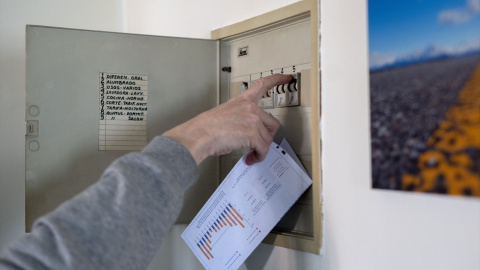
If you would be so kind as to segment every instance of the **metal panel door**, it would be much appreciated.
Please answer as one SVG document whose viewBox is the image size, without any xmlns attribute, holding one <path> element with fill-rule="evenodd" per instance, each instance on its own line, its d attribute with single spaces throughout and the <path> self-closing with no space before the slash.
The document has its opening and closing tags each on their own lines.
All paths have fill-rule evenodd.
<svg viewBox="0 0 480 270">
<path fill-rule="evenodd" d="M 26 117 L 27 123 L 26 150 L 26 227 L 28 231 L 36 218 L 52 210 L 64 201 L 70 198 L 98 180 L 103 171 L 113 160 L 136 147 L 105 148 L 112 143 L 100 140 L 106 134 L 101 125 L 101 117 L 108 117 L 102 109 L 109 102 L 111 106 L 129 104 L 126 99 L 135 100 L 135 95 L 141 95 L 140 91 L 145 90 L 145 97 L 137 109 L 144 113 L 132 113 L 124 106 L 124 112 L 110 113 L 108 120 L 121 116 L 125 120 L 140 120 L 144 125 L 144 131 L 135 133 L 140 142 L 133 142 L 141 146 L 170 128 L 185 121 L 194 116 L 218 104 L 217 74 L 218 42 L 215 41 L 66 29 L 36 26 L 27 26 L 26 37 L 27 46 L 26 95 Z M 195 196 L 187 192 L 185 202 L 188 208 L 183 209 L 177 222 L 184 223 L 190 221 L 216 187 L 218 182 L 218 163 L 215 157 L 205 161 L 200 168 L 201 178 L 189 192 L 195 191 Z M 118 99 L 104 100 L 106 77 L 112 78 L 108 87 L 119 92 L 110 92 L 122 97 L 123 85 L 128 90 L 138 90 Z M 129 133 L 113 131 L 119 136 Z M 134 125 L 139 122 L 123 121 Z M 134 131 L 140 127 L 130 126 Z"/>
</svg>

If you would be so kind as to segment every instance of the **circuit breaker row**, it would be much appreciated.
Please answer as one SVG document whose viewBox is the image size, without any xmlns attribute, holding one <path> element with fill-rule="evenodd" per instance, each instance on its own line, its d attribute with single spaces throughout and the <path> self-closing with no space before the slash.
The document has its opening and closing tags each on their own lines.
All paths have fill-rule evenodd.
<svg viewBox="0 0 480 270">
<path fill-rule="evenodd" d="M 258 103 L 259 107 L 265 109 L 287 107 L 300 105 L 300 95 L 301 91 L 300 78 L 301 73 L 294 73 L 296 74 L 291 74 L 293 78 L 288 84 L 280 85 L 273 88 L 267 91 L 265 95 L 260 99 Z M 247 89 L 249 84 L 246 82 L 242 82 L 242 93 Z M 249 85 L 253 84 L 252 80 Z"/>
</svg>

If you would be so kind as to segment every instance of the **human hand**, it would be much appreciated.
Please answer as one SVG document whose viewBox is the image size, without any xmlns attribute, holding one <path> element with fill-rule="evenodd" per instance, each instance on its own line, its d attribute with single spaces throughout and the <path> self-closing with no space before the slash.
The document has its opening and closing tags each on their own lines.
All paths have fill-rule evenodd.
<svg viewBox="0 0 480 270">
<path fill-rule="evenodd" d="M 288 83 L 293 78 L 289 75 L 275 74 L 270 76 L 258 79 L 242 94 L 210 110 L 203 113 L 188 121 L 165 132 L 163 136 L 171 138 L 177 141 L 186 147 L 190 152 L 198 165 L 208 156 L 217 156 L 230 153 L 235 150 L 248 147 L 253 150 L 247 155 L 245 162 L 249 165 L 262 161 L 266 156 L 275 134 L 280 126 L 280 122 L 275 118 L 258 107 L 258 101 L 268 90 L 277 85 Z"/>
</svg>

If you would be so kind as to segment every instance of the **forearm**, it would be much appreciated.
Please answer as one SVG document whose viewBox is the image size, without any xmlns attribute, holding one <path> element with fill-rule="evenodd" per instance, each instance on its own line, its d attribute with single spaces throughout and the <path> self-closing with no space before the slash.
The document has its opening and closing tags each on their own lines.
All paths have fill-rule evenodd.
<svg viewBox="0 0 480 270">
<path fill-rule="evenodd" d="M 185 190 L 197 179 L 197 167 L 189 152 L 181 145 L 167 138 L 157 137 L 140 153 L 133 153 L 116 160 L 105 172 L 99 182 L 89 188 L 51 213 L 39 219 L 34 225 L 32 233 L 8 248 L 4 254 L 7 259 L 0 259 L 0 266 L 7 265 L 28 269 L 108 269 L 145 269 L 158 248 L 162 239 L 176 219 L 181 208 Z"/>
<path fill-rule="evenodd" d="M 145 269 L 164 236 L 176 219 L 181 208 L 184 192 L 198 177 L 197 165 L 209 156 L 225 154 L 240 148 L 252 148 L 244 162 L 250 165 L 263 160 L 268 152 L 269 146 L 280 125 L 279 121 L 258 107 L 257 102 L 268 90 L 277 85 L 287 83 L 293 78 L 288 75 L 276 74 L 259 79 L 244 93 L 213 109 L 203 113 L 191 120 L 164 133 L 164 137 L 155 138 L 141 153 L 130 154 L 115 161 L 105 172 L 100 181 L 60 207 L 37 221 L 31 233 L 7 249 L 4 258 L 0 257 L 0 266 L 10 269 Z"/>
</svg>

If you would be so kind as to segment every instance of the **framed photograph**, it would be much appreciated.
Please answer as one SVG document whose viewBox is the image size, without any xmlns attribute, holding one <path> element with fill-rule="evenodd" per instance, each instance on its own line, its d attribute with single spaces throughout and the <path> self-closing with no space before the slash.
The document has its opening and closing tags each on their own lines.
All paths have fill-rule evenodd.
<svg viewBox="0 0 480 270">
<path fill-rule="evenodd" d="M 383 189 L 480 197 L 480 0 L 441 0 L 437 1 L 413 0 L 368 0 L 369 22 L 369 48 L 371 131 L 372 188 Z"/>
</svg>

